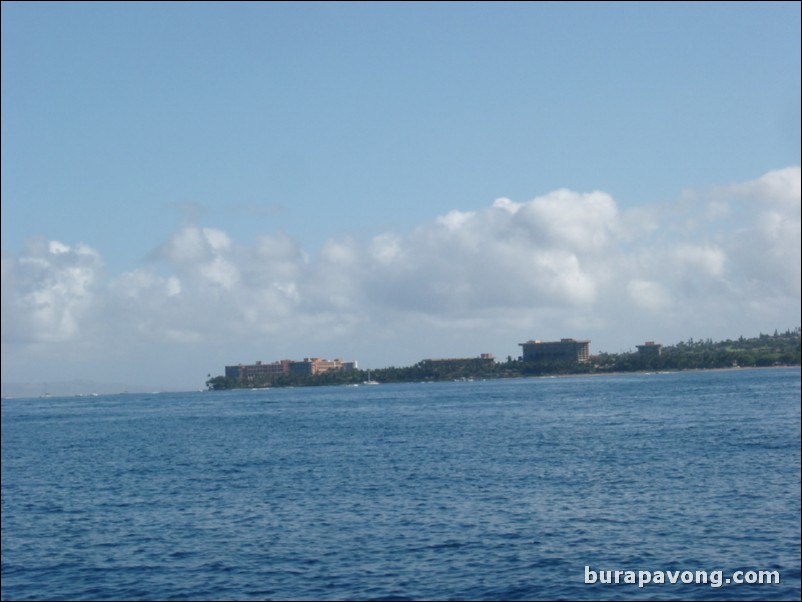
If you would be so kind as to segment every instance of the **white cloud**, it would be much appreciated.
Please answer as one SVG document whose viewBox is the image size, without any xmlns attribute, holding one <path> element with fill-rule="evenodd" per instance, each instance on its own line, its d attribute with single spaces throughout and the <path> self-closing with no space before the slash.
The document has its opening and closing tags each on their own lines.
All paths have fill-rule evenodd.
<svg viewBox="0 0 802 602">
<path fill-rule="evenodd" d="M 400 238 L 395 235 L 385 233 L 374 238 L 370 246 L 370 253 L 373 259 L 380 265 L 385 265 L 395 263 L 403 259 L 403 252 Z"/>
<path fill-rule="evenodd" d="M 239 279 L 239 271 L 233 263 L 224 259 L 220 256 L 217 256 L 199 268 L 199 272 L 210 282 L 219 285 L 227 290 L 231 290 Z"/>
<path fill-rule="evenodd" d="M 762 204 L 780 206 L 786 211 L 795 214 L 799 219 L 799 201 L 802 189 L 802 184 L 799 167 L 790 167 L 782 169 L 771 171 L 756 180 L 742 184 L 737 184 L 731 187 L 733 193 L 748 199 L 760 205 Z"/>
<path fill-rule="evenodd" d="M 28 255 L 18 259 L 3 257 L 3 340 L 31 344 L 56 344 L 75 339 L 82 333 L 82 323 L 90 318 L 91 312 L 101 300 L 96 294 L 97 282 L 101 276 L 102 264 L 99 254 L 84 244 L 74 248 L 57 241 L 44 241 L 38 239 L 31 242 Z"/>
<path fill-rule="evenodd" d="M 751 182 L 690 193 L 672 204 L 624 210 L 605 192 L 580 193 L 561 189 L 525 202 L 499 198 L 485 209 L 469 212 L 454 210 L 407 233 L 385 232 L 363 242 L 350 238 L 330 239 L 311 257 L 286 233 L 266 234 L 250 245 L 239 244 L 223 230 L 184 226 L 158 248 L 158 263 L 113 276 L 105 275 L 99 253 L 85 245 L 35 240 L 21 257 L 2 257 L 4 380 L 8 357 L 15 371 L 34 372 L 33 361 L 55 357 L 68 345 L 75 363 L 85 357 L 88 371 L 105 362 L 129 362 L 172 374 L 185 363 L 185 370 L 222 370 L 223 363 L 311 355 L 351 357 L 367 365 L 405 364 L 426 357 L 489 351 L 501 356 L 518 355 L 517 343 L 527 339 L 572 336 L 594 339 L 594 350 L 618 351 L 648 338 L 670 343 L 690 337 L 725 337 L 799 325 L 800 304 L 800 169 L 796 167 L 772 172 Z"/>
<path fill-rule="evenodd" d="M 71 250 L 69 246 L 65 245 L 58 241 L 50 241 L 48 245 L 49 252 L 54 255 L 64 254 L 70 252 Z"/>
<path fill-rule="evenodd" d="M 165 283 L 165 289 L 168 296 L 170 297 L 179 295 L 181 292 L 181 287 L 180 280 L 173 276 L 169 277 Z"/>
<path fill-rule="evenodd" d="M 610 243 L 615 232 L 618 228 L 618 213 L 615 202 L 609 195 L 599 192 L 581 194 L 562 189 L 522 205 L 514 214 L 519 218 L 518 225 L 535 239 L 541 240 L 546 244 L 579 252 L 600 252 Z"/>
<path fill-rule="evenodd" d="M 227 234 L 220 230 L 209 228 L 203 228 L 202 231 L 205 239 L 212 249 L 216 251 L 222 251 L 228 249 L 231 245 L 231 241 Z"/>
<path fill-rule="evenodd" d="M 186 227 L 174 235 L 172 239 L 165 244 L 162 249 L 162 256 L 173 263 L 182 264 L 189 264 L 205 259 L 211 253 L 211 246 L 206 238 L 203 234 L 202 230 L 196 227 Z"/>
<path fill-rule="evenodd" d="M 652 312 L 658 312 L 666 309 L 670 306 L 671 302 L 670 296 L 663 286 L 656 282 L 645 280 L 632 280 L 627 285 L 627 291 L 634 303 L 639 307 Z"/>
<path fill-rule="evenodd" d="M 457 210 L 453 210 L 444 216 L 440 216 L 436 220 L 437 223 L 445 226 L 448 231 L 457 231 L 465 225 L 475 216 L 475 212 L 462 212 Z"/>
<path fill-rule="evenodd" d="M 700 273 L 702 276 L 710 278 L 718 278 L 722 276 L 726 259 L 725 253 L 717 246 L 708 244 L 702 245 L 694 245 L 684 244 L 676 247 L 673 252 L 673 260 L 676 266 L 683 272 L 689 272 Z"/>
</svg>

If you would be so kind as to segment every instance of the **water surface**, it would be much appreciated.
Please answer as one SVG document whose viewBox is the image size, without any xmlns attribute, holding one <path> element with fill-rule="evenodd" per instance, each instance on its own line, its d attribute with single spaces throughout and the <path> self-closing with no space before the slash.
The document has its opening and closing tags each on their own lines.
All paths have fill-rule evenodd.
<svg viewBox="0 0 802 602">
<path fill-rule="evenodd" d="M 12 400 L 2 400 L 2 599 L 19 599 L 793 599 L 800 599 L 800 369 L 768 369 L 470 382 Z M 585 585 L 585 565 L 595 570 L 722 570 L 726 578 L 735 570 L 777 570 L 782 584 L 769 586 L 651 585 Z"/>
</svg>

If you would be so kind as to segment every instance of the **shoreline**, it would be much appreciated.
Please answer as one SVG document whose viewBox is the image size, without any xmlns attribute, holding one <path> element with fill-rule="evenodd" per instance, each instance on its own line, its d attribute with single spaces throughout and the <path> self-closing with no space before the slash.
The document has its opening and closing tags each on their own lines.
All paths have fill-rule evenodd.
<svg viewBox="0 0 802 602">
<path fill-rule="evenodd" d="M 523 375 L 481 376 L 452 379 L 447 378 L 432 380 L 392 380 L 382 381 L 376 384 L 394 385 L 401 384 L 434 384 L 460 382 L 464 383 L 503 380 L 528 379 L 582 378 L 580 377 L 595 378 L 609 376 L 644 375 L 674 374 L 692 372 L 726 372 L 747 370 L 802 369 L 802 364 L 791 364 L 793 365 L 728 367 L 718 368 L 696 368 L 665 370 L 651 370 L 596 372 L 581 372 L 566 374 Z M 361 387 L 364 383 L 304 383 L 306 384 L 277 385 L 262 387 L 237 387 L 226 389 L 219 389 L 219 391 L 267 390 L 271 389 L 321 387 Z"/>
<path fill-rule="evenodd" d="M 802 364 L 790 364 L 788 365 L 766 366 L 748 366 L 705 368 L 672 369 L 664 370 L 641 370 L 625 371 L 595 372 L 563 374 L 528 376 L 500 377 L 498 378 L 553 378 L 576 377 L 584 376 L 591 377 L 607 376 L 642 375 L 672 374 L 690 372 L 723 372 L 727 371 L 783 369 L 792 368 L 802 368 Z"/>
</svg>

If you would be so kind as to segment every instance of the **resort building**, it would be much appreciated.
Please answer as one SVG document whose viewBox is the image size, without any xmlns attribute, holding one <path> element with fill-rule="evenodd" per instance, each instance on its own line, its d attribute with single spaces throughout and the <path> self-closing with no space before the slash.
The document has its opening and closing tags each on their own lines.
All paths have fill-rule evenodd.
<svg viewBox="0 0 802 602">
<path fill-rule="evenodd" d="M 334 370 L 351 370 L 356 369 L 357 365 L 356 361 L 350 362 L 345 362 L 340 359 L 329 360 L 318 358 L 305 358 L 301 361 L 291 362 L 289 368 L 290 373 L 297 374 L 313 375 L 322 374 Z"/>
<path fill-rule="evenodd" d="M 290 374 L 311 375 L 321 374 L 333 370 L 353 370 L 357 368 L 357 361 L 346 362 L 339 359 L 329 360 L 318 358 L 304 358 L 304 361 L 284 360 L 266 364 L 260 361 L 250 365 L 241 364 L 225 367 L 225 375 L 228 379 L 240 382 L 250 382 L 257 383 L 270 381 L 277 376 Z"/>
<path fill-rule="evenodd" d="M 225 367 L 225 374 L 226 378 L 237 381 L 252 382 L 260 382 L 270 380 L 276 376 L 289 373 L 289 367 L 293 362 L 290 360 L 284 360 L 266 364 L 260 361 L 250 365 L 239 364 L 239 365 Z"/>
<path fill-rule="evenodd" d="M 542 360 L 566 360 L 580 362 L 589 362 L 589 348 L 590 340 L 577 340 L 570 338 L 564 338 L 557 342 L 544 342 L 537 340 L 531 340 L 525 343 L 518 344 L 523 348 L 523 361 L 528 362 L 534 362 Z"/>
<path fill-rule="evenodd" d="M 638 352 L 639 356 L 648 358 L 655 357 L 660 357 L 661 353 L 662 345 L 656 343 L 652 341 L 647 341 L 642 345 L 637 345 Z"/>
<path fill-rule="evenodd" d="M 429 363 L 437 365 L 443 365 L 447 364 L 452 365 L 492 364 L 496 360 L 496 356 L 491 353 L 483 353 L 477 357 L 448 357 L 422 360 L 422 363 Z"/>
</svg>

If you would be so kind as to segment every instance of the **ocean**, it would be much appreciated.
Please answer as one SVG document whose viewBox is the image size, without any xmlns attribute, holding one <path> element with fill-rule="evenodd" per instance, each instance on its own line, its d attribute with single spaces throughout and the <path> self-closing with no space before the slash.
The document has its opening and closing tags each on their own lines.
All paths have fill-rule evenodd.
<svg viewBox="0 0 802 602">
<path fill-rule="evenodd" d="M 653 599 L 800 600 L 800 372 L 799 368 L 760 369 L 342 387 L 298 388 L 2 400 L 2 600 L 250 600 L 255 599 L 512 600 Z M 761 578 L 761 571 L 780 584 L 736 583 Z"/>
</svg>

